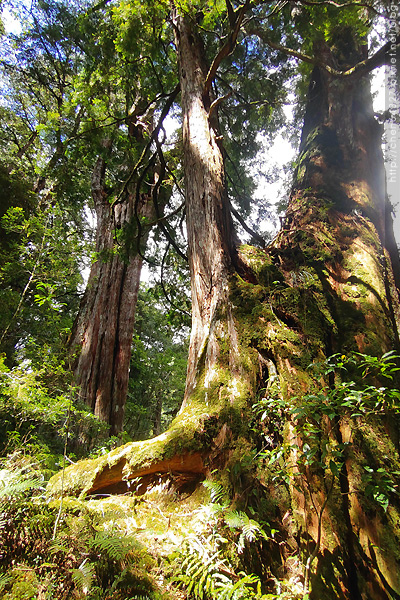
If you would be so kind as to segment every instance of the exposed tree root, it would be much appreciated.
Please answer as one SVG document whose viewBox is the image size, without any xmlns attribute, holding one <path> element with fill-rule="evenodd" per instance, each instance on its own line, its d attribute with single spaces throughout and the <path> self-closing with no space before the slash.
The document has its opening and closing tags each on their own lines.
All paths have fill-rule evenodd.
<svg viewBox="0 0 400 600">
<path fill-rule="evenodd" d="M 84 460 L 67 467 L 64 472 L 63 493 L 61 490 L 62 472 L 55 475 L 50 481 L 47 488 L 50 497 L 71 496 L 83 498 L 88 495 L 106 493 L 125 493 L 130 487 L 132 480 L 136 480 L 136 487 L 141 487 L 143 492 L 159 475 L 167 473 L 182 482 L 202 480 L 208 471 L 207 457 L 219 451 L 218 421 L 207 413 L 197 417 L 186 411 L 177 418 L 168 431 L 150 440 L 129 443 L 97 458 Z M 216 441 L 206 443 L 207 431 L 211 426 Z"/>
</svg>

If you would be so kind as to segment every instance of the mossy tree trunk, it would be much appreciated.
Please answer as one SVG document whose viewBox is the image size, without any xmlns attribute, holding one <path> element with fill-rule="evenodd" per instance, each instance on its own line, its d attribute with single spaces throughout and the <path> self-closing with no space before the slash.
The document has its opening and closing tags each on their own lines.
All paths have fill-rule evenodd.
<svg viewBox="0 0 400 600">
<path fill-rule="evenodd" d="M 70 340 L 70 347 L 73 358 L 72 366 L 80 397 L 100 420 L 108 424 L 110 434 L 115 435 L 122 430 L 128 385 L 132 341 L 142 262 L 142 258 L 135 245 L 136 237 L 134 230 L 136 218 L 148 221 L 154 217 L 154 209 L 151 194 L 141 195 L 135 212 L 135 194 L 130 192 L 124 200 L 111 207 L 105 183 L 106 161 L 104 157 L 99 157 L 93 171 L 92 182 L 92 193 L 97 217 L 96 234 L 96 259 L 92 264 L 86 289 Z M 128 230 L 131 238 L 130 247 L 119 248 L 115 237 L 120 234 L 126 239 Z"/>
<path fill-rule="evenodd" d="M 179 66 L 183 123 L 183 143 L 188 246 L 192 299 L 192 327 L 189 351 L 185 397 L 182 411 L 199 392 L 206 404 L 213 401 L 208 391 L 210 387 L 218 385 L 222 363 L 228 368 L 232 380 L 239 375 L 237 336 L 229 298 L 229 282 L 237 260 L 236 240 L 226 191 L 222 139 L 219 131 L 217 113 L 210 92 L 206 90 L 207 67 L 201 40 L 194 33 L 188 17 L 180 15 L 174 8 L 175 37 Z M 232 387 L 232 401 L 236 391 Z"/>
<path fill-rule="evenodd" d="M 325 387 L 332 388 L 336 383 L 331 375 L 321 382 L 306 367 L 333 354 L 356 351 L 377 356 L 391 350 L 399 351 L 399 262 L 385 190 L 385 176 L 381 146 L 381 127 L 374 118 L 368 75 L 335 76 L 317 65 L 312 72 L 297 169 L 283 228 L 269 249 L 269 263 L 259 273 L 269 289 L 269 301 L 260 303 L 256 310 L 265 324 L 254 342 L 278 371 L 282 399 L 292 402 L 294 397 L 301 406 L 306 395 Z M 312 598 L 385 599 L 400 597 L 398 507 L 386 513 L 366 500 L 363 488 L 365 466 L 374 469 L 395 469 L 398 464 L 398 441 L 391 424 L 383 419 L 349 417 L 325 417 L 321 423 L 318 443 L 312 436 L 305 420 L 303 430 L 292 416 L 288 420 L 283 439 L 288 448 L 288 461 L 294 465 L 292 472 L 291 503 L 304 553 L 308 561 L 305 588 L 311 578 Z M 363 59 L 365 49 L 350 28 L 342 28 L 332 48 L 321 42 L 315 49 L 316 58 L 333 67 L 345 71 Z M 323 448 L 341 448 L 340 473 L 334 468 L 322 468 Z M 299 462 L 299 455 L 305 456 L 305 448 L 315 445 L 321 460 Z M 317 566 L 311 576 L 314 558 Z"/>
<path fill-rule="evenodd" d="M 385 193 L 385 175 L 381 145 L 382 128 L 374 117 L 368 74 L 342 77 L 332 75 L 322 67 L 315 67 L 312 73 L 299 156 L 289 203 L 282 229 L 268 251 L 274 266 L 280 272 L 282 285 L 293 298 L 275 302 L 281 325 L 298 332 L 296 343 L 302 349 L 302 362 L 334 353 L 355 350 L 376 355 L 399 347 L 399 302 L 400 264 L 391 221 L 391 209 Z M 339 64 L 344 71 L 363 58 L 365 46 L 358 45 L 351 30 L 344 28 L 334 50 L 322 43 L 315 49 L 317 58 L 335 67 Z M 324 299 L 317 308 L 312 306 L 312 286 L 307 286 L 307 280 L 315 282 Z M 281 352 L 276 347 L 273 351 L 282 372 L 287 372 Z M 293 389 L 289 372 L 286 377 L 288 390 Z"/>
</svg>

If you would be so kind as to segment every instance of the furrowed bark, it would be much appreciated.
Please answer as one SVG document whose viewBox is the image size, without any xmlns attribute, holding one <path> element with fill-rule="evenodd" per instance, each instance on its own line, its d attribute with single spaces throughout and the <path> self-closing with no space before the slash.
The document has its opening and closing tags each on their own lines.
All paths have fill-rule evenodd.
<svg viewBox="0 0 400 600">
<path fill-rule="evenodd" d="M 220 354 L 218 336 L 223 335 L 222 328 L 228 337 L 230 366 L 234 369 L 235 357 L 237 350 L 235 327 L 229 311 L 229 281 L 233 266 L 237 259 L 234 230 L 226 191 L 224 165 L 217 116 L 210 114 L 211 98 L 206 84 L 207 72 L 201 42 L 192 31 L 188 18 L 181 15 L 174 9 L 175 38 L 179 63 L 182 105 L 185 185 L 188 245 L 192 295 L 192 328 L 189 352 L 185 398 L 182 409 L 185 407 L 199 382 L 199 376 L 204 375 L 203 384 L 207 390 L 213 380 Z"/>
<path fill-rule="evenodd" d="M 208 112 L 213 101 L 203 87 L 207 74 L 201 46 L 185 17 L 175 13 L 176 45 L 179 57 L 184 125 L 185 175 L 188 237 L 193 299 L 193 327 L 189 356 L 188 378 L 184 406 L 170 428 L 155 439 L 125 446 L 101 458 L 67 468 L 64 488 L 70 493 L 108 491 L 132 478 L 184 473 L 198 481 L 217 468 L 226 475 L 234 464 L 270 508 L 266 521 L 277 523 L 280 564 L 271 564 L 271 571 L 278 580 L 300 581 L 313 600 L 389 600 L 400 597 L 400 514 L 398 498 L 393 492 L 386 513 L 363 490 L 365 466 L 400 472 L 399 443 L 395 417 L 351 415 L 351 411 L 323 417 L 317 440 L 307 439 L 306 419 L 303 430 L 285 405 L 305 407 L 308 395 L 335 387 L 334 378 L 313 376 L 307 366 L 337 353 L 361 352 L 377 356 L 391 349 L 399 351 L 399 265 L 386 196 L 379 124 L 375 121 L 367 78 L 336 77 L 331 69 L 313 68 L 299 158 L 285 221 L 275 241 L 266 249 L 240 248 L 241 258 L 253 272 L 253 278 L 241 278 L 234 270 L 239 263 L 225 191 L 223 165 L 218 128 Z M 364 48 L 350 28 L 342 28 L 333 47 L 322 44 L 315 48 L 316 59 L 346 71 L 365 58 Z M 262 448 L 267 460 L 257 463 L 251 406 L 257 390 L 271 400 L 277 399 L 282 428 L 273 416 L 265 414 Z M 315 464 L 301 464 L 298 458 L 308 442 L 343 452 L 338 473 Z M 268 450 L 283 450 L 287 462 L 276 469 L 268 461 Z M 54 495 L 60 494 L 60 475 L 48 486 Z M 238 493 L 252 503 L 252 495 L 241 488 Z M 248 460 L 248 472 L 244 471 L 241 459 Z M 269 567 L 270 556 L 264 552 L 263 559 Z M 280 471 L 284 471 L 285 479 L 279 484 Z"/>
<path fill-rule="evenodd" d="M 97 259 L 92 265 L 86 289 L 70 340 L 71 351 L 75 356 L 72 366 L 81 399 L 85 402 L 99 419 L 110 426 L 110 434 L 115 435 L 122 430 L 129 375 L 129 368 L 136 307 L 142 264 L 142 258 L 137 252 L 132 239 L 131 249 L 123 255 L 119 253 L 114 240 L 115 233 L 133 225 L 135 221 L 135 197 L 130 193 L 126 200 L 117 204 L 111 209 L 104 183 L 106 163 L 104 158 L 99 158 L 93 171 L 92 190 L 97 219 L 96 240 L 96 251 Z M 154 218 L 154 210 L 151 195 L 141 195 L 136 215 L 149 221 Z"/>
<path fill-rule="evenodd" d="M 266 351 L 276 365 L 284 398 L 297 397 L 300 407 L 302 396 L 319 387 L 306 370 L 307 363 L 339 353 L 354 351 L 375 355 L 399 349 L 399 330 L 400 320 L 398 280 L 399 261 L 385 190 L 385 176 L 381 145 L 381 128 L 374 118 L 368 77 L 355 81 L 339 78 L 316 66 L 312 73 L 297 169 L 283 228 L 268 251 L 281 278 L 281 295 L 276 294 L 271 304 L 274 319 L 270 321 Z M 297 516 L 298 535 L 302 536 L 305 550 L 317 564 L 312 574 L 306 573 L 306 588 L 310 577 L 312 598 L 387 599 L 400 597 L 400 552 L 394 551 L 399 539 L 399 532 L 394 524 L 399 514 L 399 504 L 393 500 L 390 516 L 368 514 L 371 508 L 362 491 L 364 466 L 369 465 L 375 470 L 387 467 L 388 455 L 395 466 L 399 460 L 397 441 L 390 424 L 383 419 L 350 418 L 321 424 L 328 442 L 333 445 L 351 442 L 338 479 L 331 473 L 325 476 L 309 466 L 294 472 L 291 493 L 294 512 Z M 363 48 L 350 28 L 342 28 L 332 49 L 323 43 L 315 49 L 316 57 L 330 64 L 340 64 L 344 70 L 363 59 Z M 289 421 L 285 439 L 291 449 L 291 459 L 296 462 L 299 450 L 308 442 L 306 428 L 300 436 Z M 375 447 L 377 436 L 381 438 L 381 445 Z"/>
</svg>

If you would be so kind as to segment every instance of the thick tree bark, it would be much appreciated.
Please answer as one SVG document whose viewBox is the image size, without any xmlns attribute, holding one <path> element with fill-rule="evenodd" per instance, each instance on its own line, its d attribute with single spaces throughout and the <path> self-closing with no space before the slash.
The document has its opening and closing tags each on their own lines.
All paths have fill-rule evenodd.
<svg viewBox="0 0 400 600">
<path fill-rule="evenodd" d="M 361 352 L 376 355 L 392 350 L 399 351 L 399 333 L 400 319 L 398 282 L 399 263 L 385 190 L 385 175 L 381 147 L 381 129 L 374 116 L 368 78 L 335 78 L 325 70 L 315 67 L 312 74 L 297 169 L 284 226 L 269 250 L 272 260 L 270 269 L 280 281 L 280 290 L 272 293 L 270 315 L 263 350 L 278 369 L 282 398 L 298 397 L 300 406 L 302 395 L 320 387 L 306 369 L 307 364 L 335 353 Z M 306 588 L 310 576 L 313 598 L 387 599 L 400 597 L 400 553 L 395 549 L 399 542 L 399 532 L 394 524 L 399 514 L 395 501 L 389 517 L 381 514 L 368 515 L 371 506 L 362 494 L 363 466 L 388 469 L 388 455 L 395 464 L 399 457 L 397 440 L 390 422 L 347 418 L 338 422 L 328 421 L 322 427 L 331 446 L 349 444 L 339 478 L 314 472 L 309 467 L 294 473 L 291 500 L 297 523 L 297 535 L 301 537 L 310 562 L 306 571 Z M 333 49 L 322 43 L 315 51 L 326 63 L 346 69 L 363 58 L 363 49 L 350 29 L 342 28 Z M 293 433 L 293 422 L 288 422 L 284 440 L 291 447 L 290 458 L 296 463 L 298 452 L 308 440 L 306 427 L 303 434 Z M 311 576 L 311 565 L 315 557 L 318 566 Z M 378 435 L 381 445 L 374 447 Z"/>
<path fill-rule="evenodd" d="M 394 239 L 389 206 L 385 191 L 385 175 L 381 145 L 381 127 L 374 118 L 368 77 L 338 79 L 316 66 L 312 74 L 299 156 L 294 183 L 283 228 L 269 251 L 279 262 L 287 283 L 302 266 L 312 268 L 319 278 L 333 319 L 325 328 L 324 341 L 321 351 L 326 355 L 339 351 L 356 350 L 378 354 L 391 349 L 399 349 L 400 314 L 399 309 L 399 256 Z M 344 61 L 343 68 L 362 59 L 364 46 L 357 47 L 350 31 L 344 29 L 336 51 Z M 328 64 L 338 64 L 338 59 L 324 43 L 316 50 Z M 349 55 L 343 58 L 344 47 Z"/>
<path fill-rule="evenodd" d="M 92 179 L 92 192 L 97 218 L 96 241 L 96 251 L 97 259 L 92 265 L 86 289 L 70 340 L 71 351 L 74 355 L 73 370 L 81 398 L 101 420 L 110 426 L 110 434 L 114 435 L 122 431 L 129 375 L 129 369 L 136 308 L 142 264 L 142 258 L 134 247 L 123 256 L 117 252 L 114 235 L 135 222 L 135 199 L 132 194 L 123 202 L 116 204 L 112 212 L 104 184 L 106 164 L 104 158 L 99 157 L 95 166 Z M 153 218 L 154 210 L 151 195 L 141 196 L 137 212 L 139 218 Z"/>
</svg>

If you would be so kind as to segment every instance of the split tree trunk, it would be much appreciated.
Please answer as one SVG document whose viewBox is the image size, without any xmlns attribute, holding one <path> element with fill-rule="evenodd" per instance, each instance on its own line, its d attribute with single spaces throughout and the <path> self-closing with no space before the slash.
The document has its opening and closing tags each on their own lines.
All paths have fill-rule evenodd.
<svg viewBox="0 0 400 600">
<path fill-rule="evenodd" d="M 242 249 L 242 257 L 255 272 L 251 281 L 235 276 L 236 254 L 224 183 L 223 161 L 216 126 L 210 113 L 211 99 L 204 92 L 205 70 L 201 46 L 186 19 L 175 13 L 176 43 L 179 55 L 183 113 L 189 253 L 193 296 L 193 321 L 185 405 L 168 431 L 153 440 L 128 445 L 95 460 L 72 466 L 48 484 L 52 494 L 111 491 L 116 484 L 137 477 L 182 472 L 202 477 L 214 469 L 232 466 L 254 448 L 249 425 L 258 372 L 261 376 L 260 387 L 271 389 L 271 378 L 278 376 L 281 399 L 301 402 L 305 394 L 321 389 L 321 380 L 312 378 L 307 365 L 337 352 L 345 353 L 354 350 L 377 355 L 399 347 L 398 260 L 387 210 L 379 126 L 374 119 L 367 77 L 334 77 L 318 66 L 313 71 L 298 166 L 283 229 L 266 252 L 252 248 Z M 317 470 L 287 467 L 292 483 L 288 493 L 259 466 L 253 484 L 272 509 L 266 520 L 279 523 L 282 564 L 277 574 L 285 579 L 303 575 L 300 558 L 309 566 L 305 581 L 311 575 L 313 600 L 387 600 L 400 597 L 400 511 L 393 496 L 387 514 L 367 501 L 361 487 L 365 464 L 376 469 L 400 465 L 398 441 L 389 422 L 351 417 L 321 424 L 333 447 L 350 441 L 339 476 L 330 490 L 333 473 L 327 478 Z M 345 70 L 364 56 L 351 30 L 343 29 L 334 49 L 323 45 L 316 49 L 319 57 Z M 294 433 L 294 419 L 288 418 L 282 436 L 290 453 L 289 464 L 307 440 L 306 430 Z M 275 421 L 267 435 L 272 448 L 278 444 Z M 297 543 L 299 551 L 296 572 L 292 555 Z"/>
<path fill-rule="evenodd" d="M 71 352 L 75 355 L 73 370 L 81 399 L 85 402 L 99 419 L 109 425 L 111 436 L 122 431 L 128 384 L 132 341 L 142 262 L 142 257 L 136 252 L 133 240 L 130 251 L 119 254 L 114 237 L 115 233 L 124 229 L 134 222 L 135 217 L 134 210 L 135 198 L 131 193 L 128 198 L 111 209 L 104 183 L 106 164 L 104 158 L 98 158 L 92 177 L 92 192 L 97 218 L 96 241 L 96 251 L 97 259 L 92 265 L 86 289 L 70 340 Z M 142 196 L 137 211 L 139 218 L 153 218 L 154 212 L 151 195 Z"/>
</svg>

